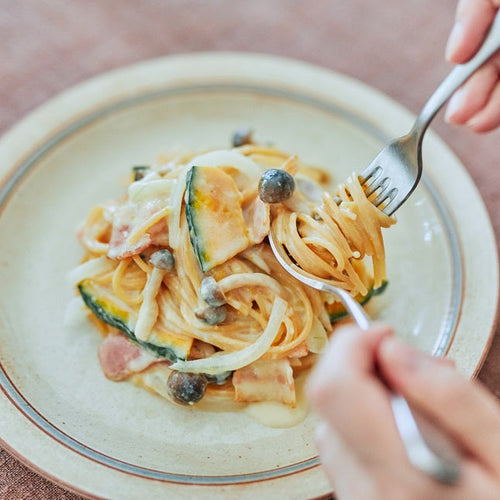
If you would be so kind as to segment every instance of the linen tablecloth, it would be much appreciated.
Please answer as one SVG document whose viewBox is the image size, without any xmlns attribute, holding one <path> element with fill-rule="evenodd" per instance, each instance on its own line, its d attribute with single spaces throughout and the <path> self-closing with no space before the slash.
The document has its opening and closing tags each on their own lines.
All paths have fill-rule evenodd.
<svg viewBox="0 0 500 500">
<path fill-rule="evenodd" d="M 227 0 L 81 0 L 0 0 L 0 133 L 4 132 L 38 105 L 66 88 L 104 71 L 146 59 L 196 51 L 246 51 L 275 54 L 311 62 L 356 78 L 382 91 L 416 113 L 451 67 L 444 60 L 444 48 L 453 19 L 456 1 L 452 0 L 386 0 L 382 2 L 369 2 L 365 0 L 257 0 L 242 2 Z M 465 164 L 481 194 L 491 217 L 498 243 L 500 235 L 500 131 L 476 137 L 466 131 L 445 124 L 441 114 L 431 125 Z M 0 449 L 0 499 L 70 499 L 79 497 L 56 485 L 26 467 L 4 450 Z M 496 396 L 500 398 L 500 334 L 497 330 L 479 377 Z"/>
</svg>

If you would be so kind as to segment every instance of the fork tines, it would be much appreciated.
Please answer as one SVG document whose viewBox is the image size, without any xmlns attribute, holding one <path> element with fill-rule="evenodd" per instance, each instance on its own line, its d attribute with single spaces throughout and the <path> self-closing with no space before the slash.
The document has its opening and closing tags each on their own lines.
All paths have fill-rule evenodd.
<svg viewBox="0 0 500 500">
<path fill-rule="evenodd" d="M 367 197 L 373 204 L 383 211 L 385 210 L 398 194 L 398 188 L 394 187 L 391 188 L 392 182 L 391 178 L 383 175 L 385 170 L 379 165 L 377 165 L 372 168 L 368 168 L 359 176 L 359 180 L 364 191 Z"/>
</svg>

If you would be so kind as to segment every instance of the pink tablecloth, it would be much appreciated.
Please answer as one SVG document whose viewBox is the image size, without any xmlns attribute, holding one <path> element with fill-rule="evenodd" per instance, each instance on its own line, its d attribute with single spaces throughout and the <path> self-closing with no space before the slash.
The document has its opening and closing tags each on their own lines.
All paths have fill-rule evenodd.
<svg viewBox="0 0 500 500">
<path fill-rule="evenodd" d="M 185 52 L 215 50 L 249 51 L 277 54 L 312 62 L 357 78 L 386 93 L 416 113 L 449 69 L 442 56 L 455 9 L 455 0 L 387 0 L 383 2 L 315 0 L 256 0 L 245 2 L 225 0 L 141 0 L 87 0 L 15 1 L 2 0 L 0 4 L 0 134 L 35 107 L 67 87 L 107 70 L 145 59 Z M 446 125 L 439 116 L 432 126 L 467 166 L 483 197 L 492 220 L 498 242 L 500 231 L 500 131 L 479 137 Z M 5 451 L 0 449 L 0 498 L 28 498 L 51 499 L 76 497 L 26 468 Z M 500 336 L 497 331 L 479 378 L 500 398 Z"/>
</svg>

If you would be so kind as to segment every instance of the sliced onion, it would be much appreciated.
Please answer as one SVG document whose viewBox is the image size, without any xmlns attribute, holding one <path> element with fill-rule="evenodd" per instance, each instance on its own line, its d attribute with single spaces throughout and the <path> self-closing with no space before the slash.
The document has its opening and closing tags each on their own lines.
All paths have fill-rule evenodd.
<svg viewBox="0 0 500 500">
<path fill-rule="evenodd" d="M 145 287 L 143 291 L 143 301 L 139 311 L 135 329 L 135 334 L 137 339 L 145 341 L 148 340 L 152 332 L 153 327 L 156 322 L 158 317 L 159 309 L 156 298 L 162 283 L 163 278 L 165 275 L 166 271 L 155 267 L 149 276 Z"/>
<path fill-rule="evenodd" d="M 306 340 L 306 344 L 309 351 L 313 353 L 321 353 L 325 348 L 328 343 L 328 338 L 327 333 L 324 327 L 318 318 L 314 317 L 312 323 L 311 330 Z"/>
<path fill-rule="evenodd" d="M 114 269 L 115 265 L 112 261 L 105 256 L 102 256 L 97 258 L 89 260 L 70 271 L 67 275 L 67 281 L 70 286 L 76 286 L 83 280 L 94 277 Z"/>
<path fill-rule="evenodd" d="M 169 368 L 176 371 L 195 373 L 206 373 L 210 375 L 215 375 L 227 371 L 233 371 L 249 364 L 260 358 L 271 346 L 278 333 L 284 318 L 288 304 L 286 301 L 279 297 L 277 297 L 274 302 L 268 323 L 264 331 L 255 343 L 239 351 L 227 354 L 221 354 L 202 359 L 187 361 L 178 361 Z"/>
<path fill-rule="evenodd" d="M 156 173 L 156 177 L 150 178 L 146 178 L 142 180 L 131 183 L 128 188 L 129 200 L 133 203 L 141 203 L 141 202 L 153 199 L 165 200 L 169 199 L 171 193 L 174 186 L 175 181 L 171 179 L 162 179 Z"/>
<path fill-rule="evenodd" d="M 262 172 L 259 166 L 249 158 L 235 151 L 229 150 L 218 150 L 200 155 L 194 158 L 189 162 L 191 166 L 210 167 L 233 167 L 246 176 L 255 179 L 259 179 Z M 247 187 L 246 185 L 238 185 L 239 190 Z"/>
<path fill-rule="evenodd" d="M 178 248 L 180 241 L 180 220 L 186 180 L 187 167 L 184 167 L 177 178 L 176 183 L 171 196 L 171 204 L 172 206 L 171 211 L 168 217 L 169 237 L 169 243 L 171 248 L 175 250 Z"/>
</svg>

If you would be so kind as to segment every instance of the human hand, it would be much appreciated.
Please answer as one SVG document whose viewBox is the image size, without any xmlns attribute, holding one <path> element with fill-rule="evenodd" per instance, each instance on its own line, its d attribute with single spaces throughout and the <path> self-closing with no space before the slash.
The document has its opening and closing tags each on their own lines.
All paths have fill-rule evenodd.
<svg viewBox="0 0 500 500">
<path fill-rule="evenodd" d="M 494 56 L 473 75 L 451 98 L 446 111 L 445 118 L 449 123 L 465 125 L 473 131 L 478 133 L 491 131 L 500 125 L 500 51 Z M 500 0 L 459 0 L 455 24 L 450 34 L 446 51 L 446 56 L 449 61 L 458 64 L 464 63 L 476 53 L 488 30 L 500 5 Z"/>
<path fill-rule="evenodd" d="M 454 500 L 479 498 L 483 500 L 500 498 L 500 405 L 478 382 L 468 381 L 460 375 L 449 361 L 423 354 L 395 339 L 390 328 L 379 324 L 367 331 L 352 327 L 346 327 L 335 334 L 329 347 L 309 380 L 308 393 L 313 407 L 323 419 L 317 431 L 317 444 L 324 468 L 337 496 L 341 499 L 399 499 Z M 449 485 L 439 483 L 410 464 L 396 427 L 390 404 L 390 392 L 387 385 L 407 399 L 410 405 L 429 418 L 455 441 L 463 456 L 463 470 L 458 485 Z M 380 374 L 387 384 L 381 381 Z"/>
</svg>

